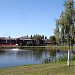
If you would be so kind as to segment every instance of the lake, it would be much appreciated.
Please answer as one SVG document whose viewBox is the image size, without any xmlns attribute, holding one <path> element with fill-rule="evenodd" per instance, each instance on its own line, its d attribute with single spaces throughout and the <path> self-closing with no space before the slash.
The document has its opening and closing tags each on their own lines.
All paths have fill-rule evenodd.
<svg viewBox="0 0 75 75">
<path fill-rule="evenodd" d="M 17 66 L 31 64 L 41 64 L 42 63 L 44 59 L 49 58 L 50 58 L 50 59 L 52 62 L 59 59 L 61 57 L 66 55 L 67 57 L 67 51 L 65 50 L 30 50 L 16 49 L 0 49 L 0 68 L 4 68 L 9 67 Z M 70 51 L 70 57 L 73 57 L 74 53 L 74 51 Z"/>
</svg>

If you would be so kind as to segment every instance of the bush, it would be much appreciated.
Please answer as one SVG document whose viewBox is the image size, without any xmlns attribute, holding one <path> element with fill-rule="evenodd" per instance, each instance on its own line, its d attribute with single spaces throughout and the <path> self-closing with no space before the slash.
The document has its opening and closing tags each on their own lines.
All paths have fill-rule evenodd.
<svg viewBox="0 0 75 75">
<path fill-rule="evenodd" d="M 44 59 L 42 63 L 46 63 L 45 64 L 50 62 L 50 57 L 45 59 Z"/>
<path fill-rule="evenodd" d="M 63 56 L 63 57 L 58 58 L 58 61 L 67 61 L 68 57 L 67 56 Z M 75 55 L 72 57 L 70 57 L 70 60 L 75 60 Z"/>
<path fill-rule="evenodd" d="M 63 57 L 58 58 L 58 61 L 66 61 L 67 60 L 67 56 L 63 56 Z"/>
</svg>

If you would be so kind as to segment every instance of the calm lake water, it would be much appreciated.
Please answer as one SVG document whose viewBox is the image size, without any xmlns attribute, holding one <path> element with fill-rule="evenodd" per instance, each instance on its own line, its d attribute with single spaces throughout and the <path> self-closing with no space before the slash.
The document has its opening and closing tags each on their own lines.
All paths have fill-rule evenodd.
<svg viewBox="0 0 75 75">
<path fill-rule="evenodd" d="M 10 67 L 15 66 L 25 65 L 30 64 L 41 64 L 44 59 L 49 58 L 53 61 L 55 60 L 55 57 L 58 61 L 58 58 L 63 56 L 66 55 L 67 55 L 67 51 L 63 50 L 29 50 L 15 49 L 5 49 L 1 50 L 0 48 L 0 68 Z M 72 57 L 73 57 L 74 52 L 72 51 L 70 51 L 71 58 Z"/>
</svg>

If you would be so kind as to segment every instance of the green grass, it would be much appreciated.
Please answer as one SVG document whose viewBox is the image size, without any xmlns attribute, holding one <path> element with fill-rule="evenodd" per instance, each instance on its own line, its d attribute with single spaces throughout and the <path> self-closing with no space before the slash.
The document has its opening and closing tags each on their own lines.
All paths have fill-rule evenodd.
<svg viewBox="0 0 75 75">
<path fill-rule="evenodd" d="M 68 50 L 69 48 L 68 46 L 0 46 L 0 49 L 6 49 L 10 48 L 8 49 L 15 48 L 26 49 L 39 50 L 43 49 L 50 50 Z M 71 50 L 75 50 L 75 46 L 71 47 L 70 47 Z"/>
<path fill-rule="evenodd" d="M 29 65 L 16 67 L 8 68 L 0 69 L 0 75 L 74 75 L 75 73 L 75 62 L 73 61 L 70 62 L 71 65 L 69 67 L 67 66 L 65 60 L 64 62 L 60 62 L 52 63 L 45 64 L 33 65 Z"/>
</svg>

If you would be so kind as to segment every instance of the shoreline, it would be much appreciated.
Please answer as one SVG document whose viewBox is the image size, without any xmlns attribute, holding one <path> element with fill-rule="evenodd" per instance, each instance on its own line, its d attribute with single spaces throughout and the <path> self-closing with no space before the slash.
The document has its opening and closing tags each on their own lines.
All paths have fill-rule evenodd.
<svg viewBox="0 0 75 75">
<path fill-rule="evenodd" d="M 40 49 L 53 50 L 64 50 L 62 49 L 68 50 L 70 48 L 67 46 L 0 46 L 0 49 L 11 49 L 15 48 L 24 49 L 31 49 L 35 50 L 36 48 L 36 50 Z M 75 46 L 72 47 L 71 45 L 70 50 L 75 50 Z"/>
</svg>

